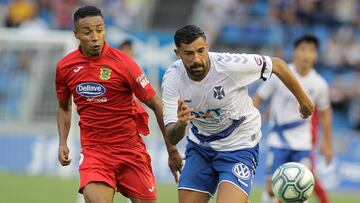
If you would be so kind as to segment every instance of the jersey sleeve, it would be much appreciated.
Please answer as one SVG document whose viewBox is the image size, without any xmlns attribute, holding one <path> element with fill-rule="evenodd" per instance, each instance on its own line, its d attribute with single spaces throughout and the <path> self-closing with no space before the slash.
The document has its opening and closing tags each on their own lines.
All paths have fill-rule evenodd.
<svg viewBox="0 0 360 203">
<path fill-rule="evenodd" d="M 71 96 L 71 92 L 68 86 L 67 86 L 61 70 L 61 66 L 58 64 L 57 63 L 56 70 L 56 76 L 55 87 L 57 95 L 58 100 L 63 101 L 64 101 L 68 100 Z"/>
<path fill-rule="evenodd" d="M 327 109 L 330 105 L 330 101 L 329 90 L 328 86 L 325 81 L 320 85 L 320 88 L 318 92 L 318 94 L 315 101 L 315 105 L 318 110 L 323 110 Z"/>
<path fill-rule="evenodd" d="M 180 94 L 174 81 L 178 79 L 174 76 L 177 76 L 172 71 L 176 71 L 170 67 L 171 68 L 168 68 L 164 76 L 162 84 L 162 99 L 164 107 L 164 121 L 165 125 L 169 125 L 168 124 L 177 122 L 177 117 L 178 99 L 180 98 Z"/>
<path fill-rule="evenodd" d="M 255 81 L 259 79 L 266 80 L 269 78 L 272 72 L 272 62 L 270 57 L 266 56 L 259 55 L 253 54 L 230 54 L 224 53 L 226 54 L 220 54 L 216 56 L 216 60 L 219 62 L 220 66 L 224 66 L 224 70 L 228 71 L 229 76 L 234 79 L 238 86 L 243 87 L 241 86 L 246 86 Z"/>
<path fill-rule="evenodd" d="M 145 103 L 156 94 L 155 90 L 154 89 L 140 67 L 137 65 L 135 61 L 128 57 L 127 60 L 126 64 L 125 64 L 127 71 L 125 71 L 125 76 L 129 84 L 130 88 L 134 93 L 137 98 L 142 102 Z"/>
<path fill-rule="evenodd" d="M 257 95 L 261 97 L 261 98 L 265 100 L 269 99 L 271 95 L 275 92 L 276 88 L 276 81 L 279 80 L 276 76 L 271 76 L 266 82 L 262 82 L 259 86 L 256 92 Z"/>
</svg>

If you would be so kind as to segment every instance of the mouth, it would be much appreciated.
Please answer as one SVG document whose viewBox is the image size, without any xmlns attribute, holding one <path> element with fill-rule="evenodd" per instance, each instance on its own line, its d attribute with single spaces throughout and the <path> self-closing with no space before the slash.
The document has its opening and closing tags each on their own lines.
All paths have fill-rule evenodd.
<svg viewBox="0 0 360 203">
<path fill-rule="evenodd" d="M 92 48 L 94 50 L 100 50 L 101 46 L 99 45 L 93 45 Z"/>
</svg>

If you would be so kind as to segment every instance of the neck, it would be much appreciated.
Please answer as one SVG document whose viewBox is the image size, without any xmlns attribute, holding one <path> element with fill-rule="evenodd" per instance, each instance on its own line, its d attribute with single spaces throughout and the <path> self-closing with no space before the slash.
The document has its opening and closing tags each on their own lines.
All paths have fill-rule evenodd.
<svg viewBox="0 0 360 203">
<path fill-rule="evenodd" d="M 304 76 L 305 76 L 310 73 L 311 69 L 312 71 L 312 66 L 303 66 L 300 64 L 294 63 L 296 71 L 297 71 L 299 75 Z"/>
</svg>

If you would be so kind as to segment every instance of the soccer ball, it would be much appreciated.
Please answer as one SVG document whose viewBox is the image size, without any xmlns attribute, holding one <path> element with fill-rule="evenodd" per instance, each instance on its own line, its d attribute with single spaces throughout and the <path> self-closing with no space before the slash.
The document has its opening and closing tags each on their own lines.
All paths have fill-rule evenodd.
<svg viewBox="0 0 360 203">
<path fill-rule="evenodd" d="M 311 195 L 313 191 L 314 187 L 314 177 L 311 171 L 304 165 L 299 163 L 293 162 L 289 162 L 280 166 L 274 173 L 272 177 L 272 189 L 274 193 L 277 198 L 285 203 L 300 203 L 306 201 Z"/>
</svg>

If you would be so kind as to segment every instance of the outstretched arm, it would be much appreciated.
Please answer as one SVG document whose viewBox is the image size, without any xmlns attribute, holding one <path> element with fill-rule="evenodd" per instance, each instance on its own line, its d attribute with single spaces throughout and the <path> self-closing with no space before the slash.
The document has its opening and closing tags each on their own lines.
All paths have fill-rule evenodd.
<svg viewBox="0 0 360 203">
<path fill-rule="evenodd" d="M 58 101 L 57 116 L 57 122 L 59 138 L 58 161 L 62 164 L 60 165 L 66 166 L 70 164 L 71 163 L 71 159 L 69 159 L 69 149 L 67 145 L 67 140 L 71 124 L 71 98 L 70 98 L 66 101 Z"/>
<path fill-rule="evenodd" d="M 182 158 L 175 145 L 170 144 L 166 138 L 166 132 L 163 119 L 163 106 L 159 96 L 156 95 L 146 102 L 146 104 L 154 113 L 156 117 L 158 124 L 163 136 L 169 156 L 168 163 L 169 167 L 171 171 L 174 176 L 176 182 L 178 182 L 178 176 L 177 171 L 181 172 L 182 166 Z"/>
<path fill-rule="evenodd" d="M 314 109 L 314 105 L 310 99 L 306 94 L 299 83 L 295 77 L 288 68 L 287 64 L 281 59 L 280 58 L 272 57 L 272 61 L 273 65 L 272 71 L 285 85 L 293 94 L 296 98 L 300 105 L 300 109 L 299 110 L 301 114 L 301 117 L 304 119 L 308 118 L 312 113 Z"/>
</svg>

